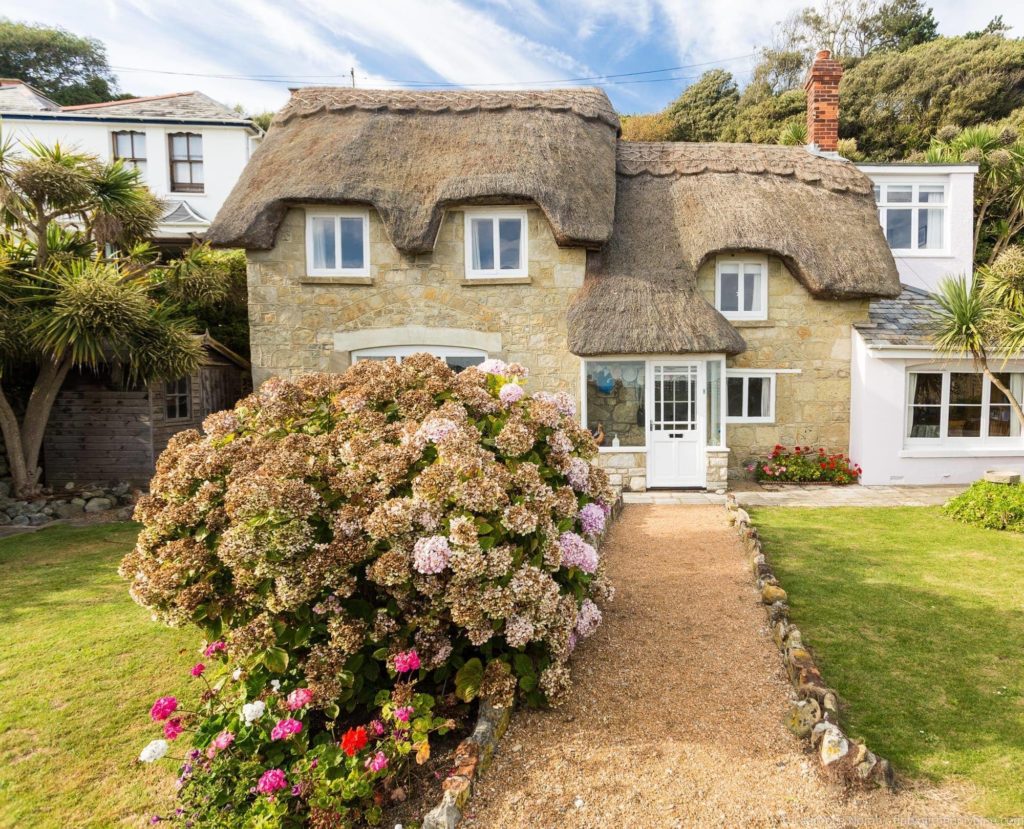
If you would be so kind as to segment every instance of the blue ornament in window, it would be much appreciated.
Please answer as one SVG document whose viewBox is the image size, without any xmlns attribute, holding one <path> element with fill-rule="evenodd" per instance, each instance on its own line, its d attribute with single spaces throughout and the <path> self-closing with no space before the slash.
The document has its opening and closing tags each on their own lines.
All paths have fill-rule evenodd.
<svg viewBox="0 0 1024 829">
<path fill-rule="evenodd" d="M 594 381 L 598 391 L 604 394 L 610 394 L 613 390 L 616 382 L 610 372 L 606 369 L 601 369 L 594 375 Z"/>
</svg>

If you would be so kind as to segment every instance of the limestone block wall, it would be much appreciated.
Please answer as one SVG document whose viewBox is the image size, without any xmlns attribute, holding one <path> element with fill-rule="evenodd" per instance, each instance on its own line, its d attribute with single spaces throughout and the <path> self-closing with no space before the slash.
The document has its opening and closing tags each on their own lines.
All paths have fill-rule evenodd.
<svg viewBox="0 0 1024 829">
<path fill-rule="evenodd" d="M 528 277 L 470 281 L 465 278 L 463 210 L 449 210 L 444 217 L 433 253 L 415 256 L 404 255 L 392 245 L 376 212 L 370 208 L 370 277 L 306 277 L 304 209 L 296 206 L 287 213 L 272 250 L 248 252 L 249 307 L 254 381 L 257 385 L 272 375 L 291 375 L 311 371 L 339 371 L 348 366 L 355 332 L 372 333 L 374 345 L 414 345 L 410 342 L 383 342 L 397 329 L 447 329 L 473 340 L 430 344 L 464 346 L 485 343 L 491 356 L 524 364 L 531 371 L 527 389 L 567 390 L 578 397 L 580 362 L 567 348 L 566 312 L 569 301 L 583 283 L 587 253 L 581 248 L 558 248 L 541 209 L 528 208 Z"/>
<path fill-rule="evenodd" d="M 646 453 L 642 451 L 633 452 L 623 451 L 619 452 L 604 452 L 600 453 L 597 460 L 598 464 L 608 472 L 610 485 L 618 492 L 624 491 L 641 492 L 646 489 Z"/>
<path fill-rule="evenodd" d="M 799 374 L 780 374 L 776 376 L 775 423 L 749 424 L 729 422 L 726 428 L 730 477 L 747 475 L 743 467 L 749 460 L 767 455 L 775 444 L 820 446 L 833 451 L 848 451 L 849 441 L 851 382 L 850 378 L 852 325 L 868 319 L 868 300 L 820 300 L 813 297 L 792 275 L 779 258 L 768 257 L 768 317 L 766 321 L 733 321 L 747 343 L 748 351 L 727 360 L 727 368 L 799 369 Z M 715 262 L 712 258 L 698 273 L 698 288 L 713 304 L 715 289 Z"/>
</svg>

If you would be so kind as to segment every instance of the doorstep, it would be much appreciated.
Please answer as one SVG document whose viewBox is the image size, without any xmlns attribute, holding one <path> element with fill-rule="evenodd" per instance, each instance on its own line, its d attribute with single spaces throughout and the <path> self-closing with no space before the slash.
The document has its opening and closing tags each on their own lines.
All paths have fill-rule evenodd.
<svg viewBox="0 0 1024 829">
<path fill-rule="evenodd" d="M 622 500 L 624 504 L 694 505 L 725 504 L 726 498 L 725 494 L 719 495 L 711 492 L 688 490 L 649 490 L 644 492 L 622 492 Z"/>
</svg>

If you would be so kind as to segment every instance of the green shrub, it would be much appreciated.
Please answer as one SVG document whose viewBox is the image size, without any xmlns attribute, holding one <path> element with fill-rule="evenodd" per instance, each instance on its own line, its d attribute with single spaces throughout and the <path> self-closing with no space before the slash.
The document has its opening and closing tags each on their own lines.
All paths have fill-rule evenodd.
<svg viewBox="0 0 1024 829">
<path fill-rule="evenodd" d="M 978 481 L 964 492 L 949 501 L 943 508 L 945 514 L 958 521 L 978 527 L 1024 533 L 1024 484 L 1011 485 L 982 481 Z"/>
</svg>

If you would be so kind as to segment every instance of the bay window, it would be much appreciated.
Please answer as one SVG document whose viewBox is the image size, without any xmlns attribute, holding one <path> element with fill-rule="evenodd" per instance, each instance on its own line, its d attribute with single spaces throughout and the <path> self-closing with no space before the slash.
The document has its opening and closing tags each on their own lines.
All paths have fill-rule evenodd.
<svg viewBox="0 0 1024 829">
<path fill-rule="evenodd" d="M 1021 441 L 1020 424 L 1013 412 L 1008 398 L 990 381 L 980 373 L 937 370 L 908 371 L 907 422 L 905 434 L 909 445 L 956 445 L 986 443 L 996 446 Z M 995 375 L 1018 401 L 1024 391 L 1024 373 L 1004 372 Z"/>
<path fill-rule="evenodd" d="M 527 258 L 527 212 L 520 208 L 482 208 L 465 210 L 465 257 L 467 278 L 507 277 L 520 277 L 528 275 Z"/>
<path fill-rule="evenodd" d="M 947 205 L 946 201 L 947 187 L 940 183 L 877 183 L 874 187 L 875 200 L 878 206 L 880 222 L 890 247 L 893 251 L 940 251 L 946 249 L 945 230 Z"/>
</svg>

